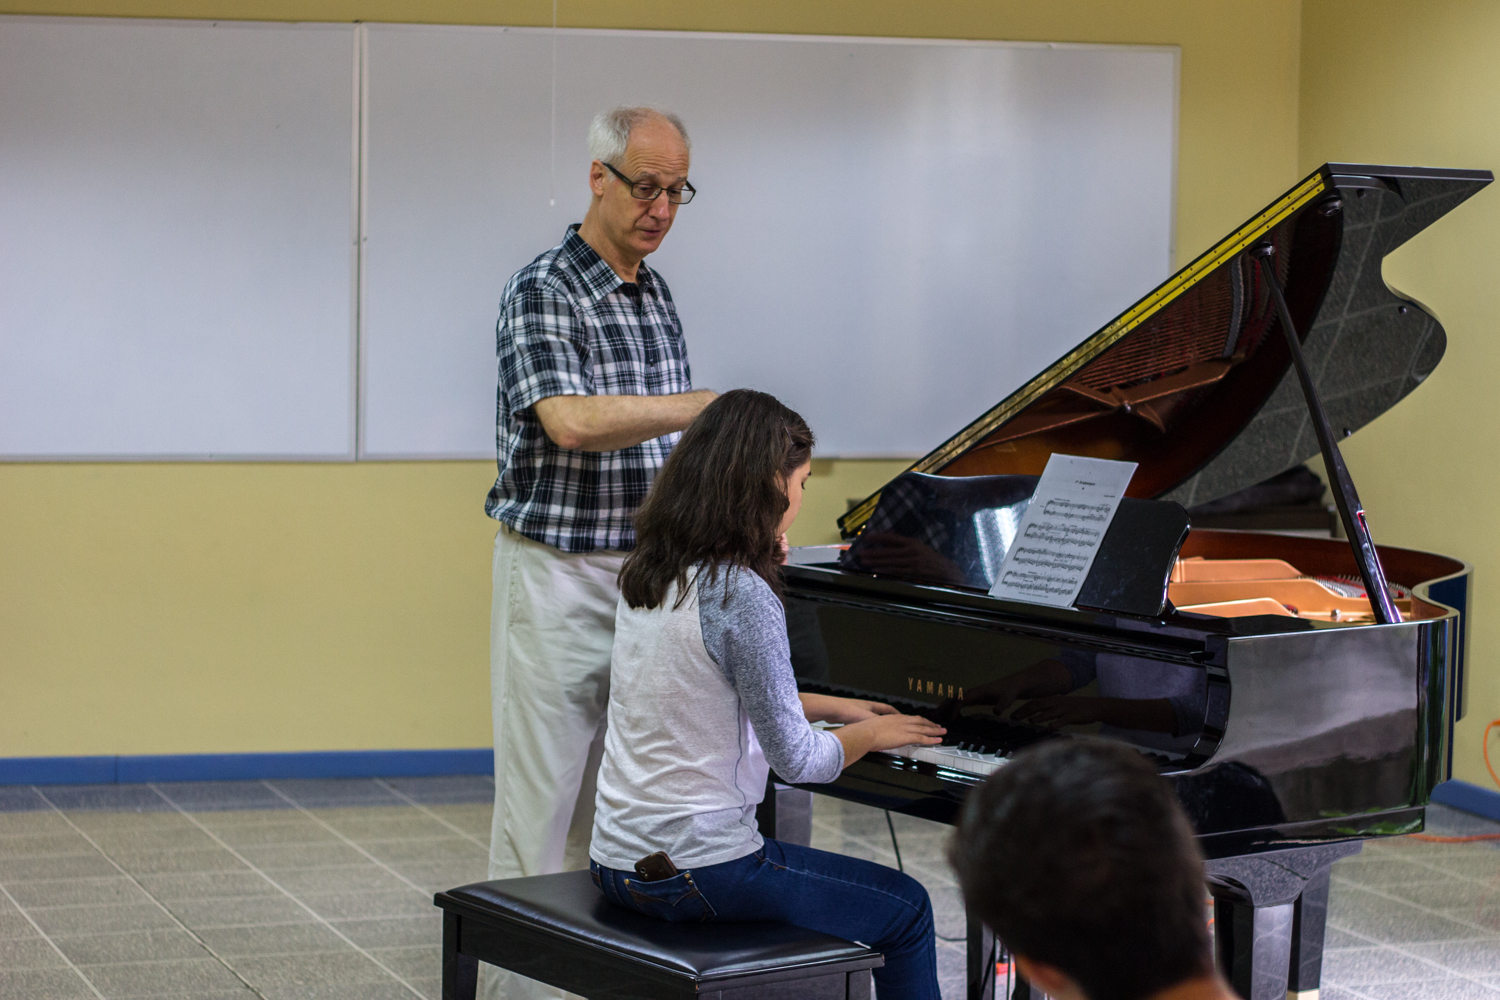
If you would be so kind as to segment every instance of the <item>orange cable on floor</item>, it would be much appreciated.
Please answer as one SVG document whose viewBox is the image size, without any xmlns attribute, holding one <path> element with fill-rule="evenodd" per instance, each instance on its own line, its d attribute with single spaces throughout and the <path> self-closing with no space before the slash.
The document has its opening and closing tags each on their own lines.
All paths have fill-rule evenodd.
<svg viewBox="0 0 1500 1000">
<path fill-rule="evenodd" d="M 1464 836 L 1444 836 L 1424 834 L 1408 834 L 1409 839 L 1425 842 L 1440 843 L 1463 843 L 1500 840 L 1500 833 Z M 1497 786 L 1500 786 L 1500 779 L 1491 762 L 1488 750 L 1488 742 L 1490 731 L 1500 725 L 1500 719 L 1496 719 L 1487 725 L 1482 738 L 1482 753 L 1487 770 Z"/>
</svg>

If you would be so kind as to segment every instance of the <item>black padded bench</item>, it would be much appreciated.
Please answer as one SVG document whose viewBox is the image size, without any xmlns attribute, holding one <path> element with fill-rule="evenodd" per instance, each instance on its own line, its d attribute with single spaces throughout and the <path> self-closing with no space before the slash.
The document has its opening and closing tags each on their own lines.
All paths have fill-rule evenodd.
<svg viewBox="0 0 1500 1000">
<path fill-rule="evenodd" d="M 871 969 L 883 965 L 883 956 L 867 947 L 820 933 L 780 923 L 669 923 L 611 905 L 596 887 L 588 871 L 476 883 L 436 894 L 434 903 L 444 911 L 443 956 L 443 1000 L 474 1000 L 478 962 L 487 962 L 593 1000 L 870 1000 Z"/>
</svg>

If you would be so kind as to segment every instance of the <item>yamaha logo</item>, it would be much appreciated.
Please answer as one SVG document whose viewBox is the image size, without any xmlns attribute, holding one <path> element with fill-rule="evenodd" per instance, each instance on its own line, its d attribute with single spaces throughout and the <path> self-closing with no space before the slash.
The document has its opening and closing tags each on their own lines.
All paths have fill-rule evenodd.
<svg viewBox="0 0 1500 1000">
<path fill-rule="evenodd" d="M 940 697 L 964 699 L 963 687 L 949 684 L 945 685 L 939 682 L 911 677 L 908 677 L 908 689 L 909 693 L 933 695 Z"/>
</svg>

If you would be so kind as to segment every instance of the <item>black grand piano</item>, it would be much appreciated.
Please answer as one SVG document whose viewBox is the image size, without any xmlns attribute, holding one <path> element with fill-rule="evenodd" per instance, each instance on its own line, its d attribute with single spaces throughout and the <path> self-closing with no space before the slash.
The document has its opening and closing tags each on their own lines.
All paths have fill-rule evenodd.
<svg viewBox="0 0 1500 1000">
<path fill-rule="evenodd" d="M 1420 831 L 1432 788 L 1450 774 L 1453 723 L 1463 714 L 1464 639 L 1469 567 L 1457 558 L 1373 544 L 1335 445 L 1419 386 L 1445 352 L 1444 330 L 1424 307 L 1389 290 L 1381 277 L 1382 258 L 1493 180 L 1490 172 L 1327 163 L 1102 329 L 840 519 L 847 545 L 795 549 L 784 574 L 793 659 L 803 690 L 884 700 L 949 726 L 944 746 L 871 754 L 814 791 L 948 823 L 968 792 L 1024 745 L 1086 733 L 1126 741 L 1158 764 L 1192 817 L 1208 864 L 1219 963 L 1246 1000 L 1274 1000 L 1318 990 L 1329 865 L 1370 839 Z M 1052 609 L 987 596 L 1039 474 L 1053 453 L 1134 461 L 1139 467 L 1074 607 Z M 1230 495 L 1322 452 L 1350 541 L 1242 532 L 1192 530 L 1184 508 Z M 970 921 L 969 997 L 993 995 L 994 942 Z M 1053 722 L 1032 723 L 1026 706 L 1044 697 Z"/>
</svg>

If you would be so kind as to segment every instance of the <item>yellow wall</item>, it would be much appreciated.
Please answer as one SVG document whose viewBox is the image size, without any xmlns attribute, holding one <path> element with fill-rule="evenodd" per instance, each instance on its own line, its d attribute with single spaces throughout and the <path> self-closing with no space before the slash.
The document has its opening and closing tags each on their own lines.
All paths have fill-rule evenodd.
<svg viewBox="0 0 1500 1000">
<path fill-rule="evenodd" d="M 1344 444 L 1344 452 L 1379 541 L 1437 551 L 1466 559 L 1476 566 L 1477 588 L 1470 629 L 1471 705 L 1457 738 L 1455 776 L 1491 788 L 1479 748 L 1484 724 L 1500 716 L 1500 675 L 1496 671 L 1500 626 L 1500 593 L 1493 581 L 1500 568 L 1500 502 L 1500 474 L 1492 455 L 1500 434 L 1494 379 L 1500 368 L 1500 341 L 1495 336 L 1495 317 L 1500 314 L 1500 284 L 1494 277 L 1500 257 L 1500 191 L 1486 190 L 1389 258 L 1384 272 L 1389 285 L 1430 306 L 1447 329 L 1447 355 L 1430 379 L 1401 404 Z M 1304 0 L 1300 158 L 1304 171 L 1328 160 L 1500 169 L 1500 4 L 1435 0 L 1418 5 L 1392 0 Z"/>
<path fill-rule="evenodd" d="M 482 746 L 489 743 L 487 640 L 490 547 L 493 530 L 480 505 L 494 471 L 484 462 L 339 465 L 0 465 L 0 756 Z M 1297 176 L 1299 4 L 1294 0 L 1185 0 L 913 3 L 890 0 L 711 3 L 700 0 L 561 1 L 561 26 L 1176 44 L 1182 47 L 1177 261 L 1185 262 L 1289 185 Z M 0 12 L 235 19 L 356 20 L 538 25 L 550 23 L 551 3 L 496 0 L 0 0 Z M 896 463 L 821 462 L 794 542 L 831 541 L 847 498 L 864 496 L 901 467 Z"/>
</svg>

